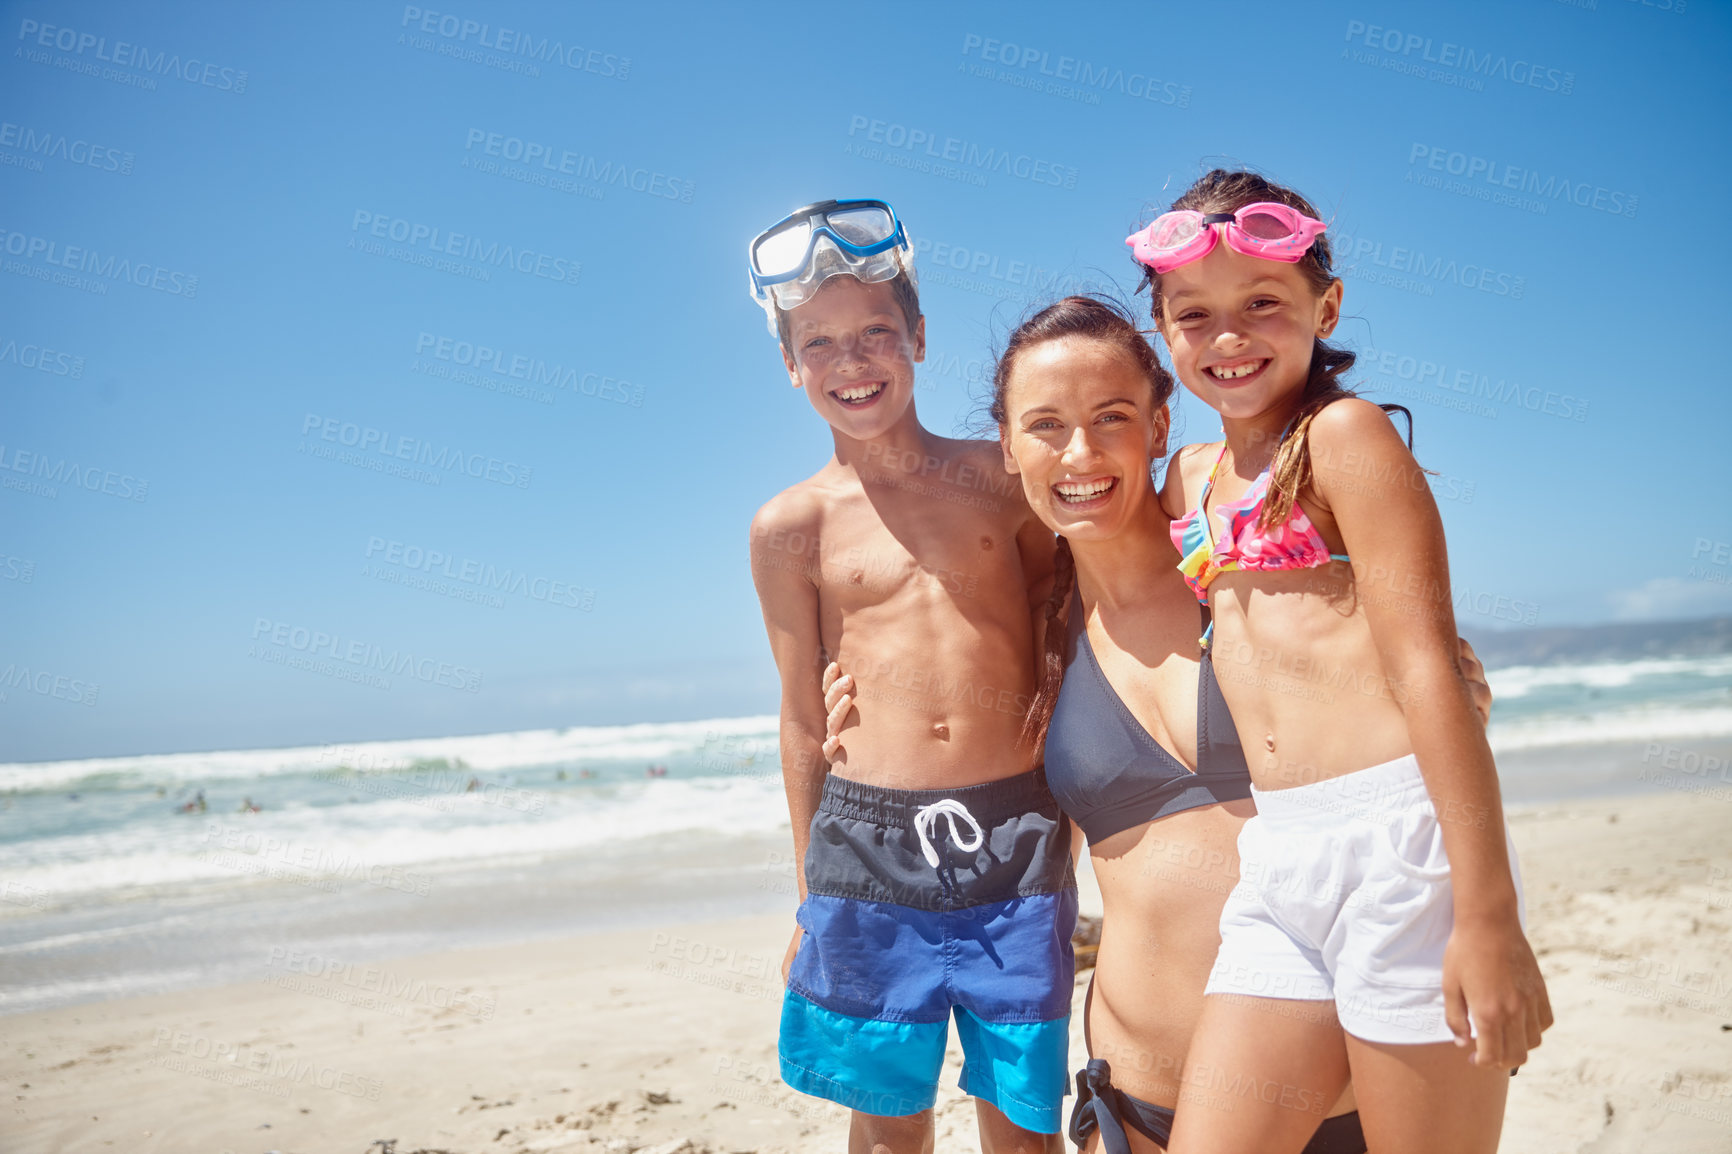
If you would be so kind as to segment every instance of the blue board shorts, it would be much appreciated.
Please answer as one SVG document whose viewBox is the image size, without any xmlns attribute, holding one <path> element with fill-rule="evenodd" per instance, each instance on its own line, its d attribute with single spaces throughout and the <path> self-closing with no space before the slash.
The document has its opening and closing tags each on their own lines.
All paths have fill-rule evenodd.
<svg viewBox="0 0 1732 1154">
<path fill-rule="evenodd" d="M 933 1107 L 953 1009 L 965 1058 L 959 1084 L 963 1092 L 992 1104 L 1022 1129 L 1048 1134 L 1060 1133 L 1068 1067 L 1069 1016 L 1074 984 L 1073 934 L 1078 910 L 1068 824 L 1039 771 L 955 790 L 893 790 L 828 775 L 813 823 L 805 865 L 808 895 L 796 916 L 805 933 L 791 967 L 778 1038 L 781 1075 L 792 1088 L 868 1114 L 905 1117 Z"/>
</svg>

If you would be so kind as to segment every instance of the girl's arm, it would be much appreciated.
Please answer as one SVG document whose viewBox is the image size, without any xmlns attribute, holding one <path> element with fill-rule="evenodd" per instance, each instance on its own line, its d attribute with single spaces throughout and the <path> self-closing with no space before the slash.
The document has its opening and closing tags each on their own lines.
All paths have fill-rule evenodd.
<svg viewBox="0 0 1732 1154">
<path fill-rule="evenodd" d="M 1454 928 L 1443 962 L 1446 1017 L 1459 1045 L 1469 1045 L 1468 1011 L 1477 1034 L 1476 1064 L 1500 1067 L 1520 1064 L 1552 1019 L 1543 979 L 1519 923 L 1518 900 L 1506 849 L 1503 812 L 1496 771 L 1482 721 L 1460 667 L 1444 532 L 1426 477 L 1379 407 L 1354 398 L 1329 405 L 1311 424 L 1309 448 L 1315 494 L 1333 516 L 1354 568 L 1356 591 L 1393 698 L 1403 710 L 1415 756 L 1437 812 L 1453 884 Z"/>
</svg>

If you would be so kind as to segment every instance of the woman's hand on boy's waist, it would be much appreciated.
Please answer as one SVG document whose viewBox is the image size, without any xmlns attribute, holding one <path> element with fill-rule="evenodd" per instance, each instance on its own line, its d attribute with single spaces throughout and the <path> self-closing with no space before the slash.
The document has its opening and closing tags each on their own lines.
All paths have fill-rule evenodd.
<svg viewBox="0 0 1732 1154">
<path fill-rule="evenodd" d="M 826 738 L 822 746 L 823 755 L 833 764 L 846 764 L 846 752 L 841 743 L 840 735 L 854 709 L 855 682 L 852 676 L 843 673 L 838 662 L 832 661 L 824 671 L 822 683 L 826 712 Z"/>
</svg>

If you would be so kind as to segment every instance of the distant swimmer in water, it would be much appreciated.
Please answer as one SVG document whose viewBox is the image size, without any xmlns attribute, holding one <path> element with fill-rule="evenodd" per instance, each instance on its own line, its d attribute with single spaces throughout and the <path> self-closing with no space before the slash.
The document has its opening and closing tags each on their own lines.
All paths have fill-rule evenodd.
<svg viewBox="0 0 1732 1154">
<path fill-rule="evenodd" d="M 252 813 L 256 813 L 261 812 L 261 807 L 251 801 L 250 797 L 245 797 L 237 812 Z"/>
<path fill-rule="evenodd" d="M 579 775 L 580 779 L 590 779 L 595 776 L 592 770 L 586 768 L 579 771 Z"/>
<path fill-rule="evenodd" d="M 480 788 L 481 784 L 477 777 L 471 776 L 464 792 L 473 792 Z"/>
<path fill-rule="evenodd" d="M 658 778 L 667 776 L 667 767 L 651 765 L 646 770 L 646 777 L 651 778 Z"/>
<path fill-rule="evenodd" d="M 198 790 L 194 799 L 187 802 L 179 807 L 179 812 L 186 813 L 197 812 L 201 813 L 207 811 L 207 804 L 202 790 Z"/>
<path fill-rule="evenodd" d="M 561 769 L 556 772 L 556 780 L 563 781 L 568 780 L 567 770 Z"/>
</svg>

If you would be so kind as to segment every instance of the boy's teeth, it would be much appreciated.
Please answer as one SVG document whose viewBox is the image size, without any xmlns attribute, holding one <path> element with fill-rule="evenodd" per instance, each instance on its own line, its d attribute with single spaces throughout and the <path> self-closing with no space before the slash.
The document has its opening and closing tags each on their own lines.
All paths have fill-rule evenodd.
<svg viewBox="0 0 1732 1154">
<path fill-rule="evenodd" d="M 1258 370 L 1264 362 L 1256 361 L 1232 367 L 1212 367 L 1210 371 L 1217 379 L 1230 380 L 1246 376 Z"/>
<path fill-rule="evenodd" d="M 1086 500 L 1105 492 L 1112 487 L 1113 482 L 1110 478 L 1084 483 L 1058 483 L 1055 487 L 1063 498 L 1069 500 Z"/>
<path fill-rule="evenodd" d="M 856 401 L 866 399 L 881 391 L 883 385 L 876 383 L 839 389 L 834 393 L 839 398 L 846 401 Z"/>
</svg>

